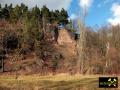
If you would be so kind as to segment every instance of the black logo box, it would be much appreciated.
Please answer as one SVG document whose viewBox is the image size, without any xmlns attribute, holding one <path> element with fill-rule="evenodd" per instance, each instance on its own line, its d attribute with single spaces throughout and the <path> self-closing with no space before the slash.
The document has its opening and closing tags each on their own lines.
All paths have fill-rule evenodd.
<svg viewBox="0 0 120 90">
<path fill-rule="evenodd" d="M 99 88 L 118 88 L 118 77 L 99 77 Z M 114 82 L 114 80 L 115 80 L 115 81 Z"/>
</svg>

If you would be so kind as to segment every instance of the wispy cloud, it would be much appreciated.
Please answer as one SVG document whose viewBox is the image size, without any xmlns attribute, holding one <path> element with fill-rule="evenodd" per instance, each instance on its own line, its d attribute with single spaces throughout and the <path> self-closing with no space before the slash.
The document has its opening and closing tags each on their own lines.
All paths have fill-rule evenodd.
<svg viewBox="0 0 120 90">
<path fill-rule="evenodd" d="M 104 0 L 103 3 L 103 4 L 107 4 L 112 1 L 114 0 Z"/>
<path fill-rule="evenodd" d="M 53 10 L 58 9 L 65 8 L 67 10 L 68 9 L 70 5 L 72 0 L 0 0 L 0 2 L 2 5 L 6 4 L 10 4 L 11 3 L 15 6 L 17 4 L 24 3 L 25 4 L 30 8 L 36 6 L 36 5 L 41 8 L 43 5 L 48 5 L 46 6 L 52 10 L 53 8 Z"/>
<path fill-rule="evenodd" d="M 69 18 L 73 20 L 77 18 L 79 16 L 75 14 L 71 14 L 71 16 Z"/>
<path fill-rule="evenodd" d="M 112 18 L 109 18 L 108 21 L 110 24 L 115 26 L 116 25 L 120 24 L 120 4 L 118 3 L 114 3 L 111 8 L 112 16 Z"/>
<path fill-rule="evenodd" d="M 100 8 L 106 5 L 106 4 L 113 3 L 115 1 L 113 0 L 101 0 L 101 2 L 96 6 L 99 8 Z"/>
</svg>

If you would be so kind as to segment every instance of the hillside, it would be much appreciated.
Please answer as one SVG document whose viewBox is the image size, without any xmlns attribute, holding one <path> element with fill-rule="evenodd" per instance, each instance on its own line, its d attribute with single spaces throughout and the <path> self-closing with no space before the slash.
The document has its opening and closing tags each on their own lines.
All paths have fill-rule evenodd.
<svg viewBox="0 0 120 90">
<path fill-rule="evenodd" d="M 25 4 L 21 3 L 21 5 L 17 5 L 13 7 L 12 8 L 12 4 L 10 5 L 5 4 L 7 5 L 0 7 L 0 70 L 1 74 L 14 74 L 18 75 L 27 74 L 35 74 L 40 73 L 38 74 L 45 75 L 52 74 L 54 75 L 60 73 L 65 73 L 76 74 L 76 72 L 83 74 L 111 74 L 111 75 L 115 74 L 119 75 L 120 73 L 120 26 L 109 26 L 101 27 L 98 29 L 94 30 L 95 28 L 85 26 L 83 30 L 82 25 L 86 25 L 81 21 L 75 20 L 68 20 L 68 14 L 66 10 L 62 8 L 63 9 L 53 11 L 48 8 L 44 5 L 40 8 L 36 6 L 30 9 Z M 68 28 L 71 30 L 59 30 L 59 29 L 64 27 L 64 28 Z M 78 34 L 79 29 L 80 31 L 84 31 L 85 32 L 79 32 L 81 34 Z M 78 41 L 76 40 L 80 40 L 79 44 L 77 43 Z M 74 26 L 75 23 L 75 28 Z"/>
<path fill-rule="evenodd" d="M 38 60 L 36 60 L 35 52 L 30 52 L 23 57 L 25 57 L 24 59 L 18 55 L 17 54 L 15 50 L 13 53 L 8 54 L 8 55 L 5 60 L 5 64 L 4 69 L 6 74 L 13 74 L 17 73 L 14 71 L 18 70 L 16 71 L 20 74 L 33 74 L 37 73 L 46 74 L 54 72 L 52 69 L 53 68 L 53 64 L 56 63 L 57 63 L 57 68 L 55 72 L 58 73 L 56 72 L 61 72 L 61 73 L 65 72 L 69 72 L 71 69 L 72 62 L 76 63 L 76 49 L 75 47 L 76 43 L 73 36 L 70 35 L 71 32 L 66 30 L 61 30 L 59 31 L 58 44 L 53 41 L 49 40 L 47 42 L 43 42 L 44 47 L 41 49 L 43 49 L 45 54 L 44 59 L 42 70 L 41 67 L 39 64 Z M 57 60 L 58 61 L 54 61 L 53 59 Z M 72 68 L 74 68 L 73 66 Z"/>
</svg>

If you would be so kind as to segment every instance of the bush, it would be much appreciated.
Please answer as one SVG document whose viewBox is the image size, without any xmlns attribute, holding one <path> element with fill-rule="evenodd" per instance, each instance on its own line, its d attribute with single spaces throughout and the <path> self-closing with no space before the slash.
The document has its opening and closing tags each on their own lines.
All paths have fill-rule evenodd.
<svg viewBox="0 0 120 90">
<path fill-rule="evenodd" d="M 18 48 L 19 41 L 18 40 L 17 35 L 13 32 L 6 32 L 6 33 L 3 38 L 3 46 L 6 50 L 7 49 L 13 50 Z"/>
<path fill-rule="evenodd" d="M 59 60 L 64 58 L 62 54 L 61 53 L 57 53 L 53 55 L 52 60 L 52 66 L 54 72 L 58 67 L 59 61 Z"/>
</svg>

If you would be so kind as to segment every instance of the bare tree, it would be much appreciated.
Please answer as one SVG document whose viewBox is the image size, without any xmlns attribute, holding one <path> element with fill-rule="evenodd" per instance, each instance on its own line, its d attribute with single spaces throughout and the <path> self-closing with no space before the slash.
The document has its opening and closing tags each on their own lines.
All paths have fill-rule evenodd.
<svg viewBox="0 0 120 90">
<path fill-rule="evenodd" d="M 79 38 L 78 45 L 78 66 L 77 64 L 78 69 L 78 73 L 79 73 L 83 74 L 84 72 L 85 61 L 86 53 L 85 54 L 86 41 L 85 28 L 85 19 L 87 14 L 85 13 L 87 13 L 86 9 L 86 5 L 83 11 L 83 13 L 82 20 L 83 18 L 81 26 L 79 22 L 79 26 L 80 38 L 80 40 Z"/>
<path fill-rule="evenodd" d="M 1 58 L 2 56 L 1 61 L 1 68 L 2 66 L 1 72 L 4 72 L 4 62 L 3 55 L 0 55 Z M 3 36 L 1 36 L 2 44 L 2 48 L 3 46 Z M 4 50 L 4 49 L 3 48 L 3 50 Z"/>
</svg>

